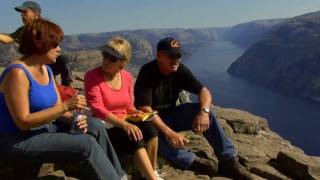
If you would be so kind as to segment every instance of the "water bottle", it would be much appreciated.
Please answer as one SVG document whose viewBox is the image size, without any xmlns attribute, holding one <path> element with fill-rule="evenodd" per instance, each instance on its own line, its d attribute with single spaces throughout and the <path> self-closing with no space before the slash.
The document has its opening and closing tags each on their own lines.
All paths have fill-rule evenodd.
<svg viewBox="0 0 320 180">
<path fill-rule="evenodd" d="M 83 132 L 84 131 L 77 126 L 79 125 L 77 125 L 80 120 L 81 119 L 87 116 L 83 114 L 82 114 L 81 110 L 75 110 L 73 113 L 73 120 L 71 126 L 70 133 L 75 134 L 82 134 Z"/>
<path fill-rule="evenodd" d="M 73 118 L 71 126 L 70 133 L 75 134 L 82 134 L 83 132 L 84 131 L 77 126 L 79 125 L 77 125 L 80 120 L 81 119 L 87 117 L 87 113 L 85 113 L 85 109 L 81 109 L 83 110 L 74 110 L 73 113 Z M 84 95 L 84 92 L 82 91 L 79 92 L 80 95 Z"/>
</svg>

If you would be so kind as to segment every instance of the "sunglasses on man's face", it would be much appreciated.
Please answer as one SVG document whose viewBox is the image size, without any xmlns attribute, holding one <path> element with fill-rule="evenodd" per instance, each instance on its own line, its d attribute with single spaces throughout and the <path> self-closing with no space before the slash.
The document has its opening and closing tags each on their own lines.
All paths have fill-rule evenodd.
<svg viewBox="0 0 320 180">
<path fill-rule="evenodd" d="M 176 60 L 181 58 L 181 55 L 179 54 L 167 54 L 168 59 L 172 60 Z"/>
</svg>

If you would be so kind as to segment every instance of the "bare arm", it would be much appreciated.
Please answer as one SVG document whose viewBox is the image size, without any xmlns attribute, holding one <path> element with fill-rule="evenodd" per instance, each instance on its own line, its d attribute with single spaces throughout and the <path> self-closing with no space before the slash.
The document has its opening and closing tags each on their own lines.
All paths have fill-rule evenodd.
<svg viewBox="0 0 320 180">
<path fill-rule="evenodd" d="M 168 127 L 158 115 L 156 115 L 153 121 L 154 124 L 159 131 L 165 136 L 169 136 L 170 133 L 175 132 L 169 127 Z M 138 108 L 140 109 L 140 110 L 144 112 L 153 112 L 153 109 L 149 106 L 142 106 Z"/>
<path fill-rule="evenodd" d="M 73 117 L 73 114 L 69 111 L 66 112 L 59 117 L 59 121 L 62 121 L 68 124 L 71 124 L 71 121 Z M 56 85 L 56 82 L 54 81 L 53 80 L 54 84 L 55 90 L 58 97 L 58 100 L 56 104 L 57 105 L 62 103 L 61 97 Z M 53 76 L 52 78 L 54 78 Z"/>
<path fill-rule="evenodd" d="M 81 108 L 85 107 L 85 103 L 84 98 L 75 98 L 67 103 L 59 103 L 52 107 L 35 113 L 30 113 L 29 108 L 29 100 L 28 96 L 29 86 L 29 82 L 24 72 L 20 69 L 14 69 L 9 72 L 6 76 L 4 80 L 1 84 L 1 89 L 4 95 L 6 103 L 14 121 L 21 130 L 26 130 L 37 127 L 52 121 L 56 119 L 63 114 L 70 110 L 77 108 Z"/>
<path fill-rule="evenodd" d="M 127 122 L 114 115 L 115 114 L 111 113 L 105 116 L 107 117 L 105 119 L 101 119 L 112 124 L 113 125 L 122 129 L 127 125 Z"/>
<path fill-rule="evenodd" d="M 205 111 L 200 110 L 200 111 L 193 121 L 193 130 L 198 133 L 202 133 L 209 129 L 209 123 L 210 125 L 209 118 L 209 113 L 203 112 Z M 200 106 L 201 110 L 203 108 L 210 108 L 212 101 L 212 97 L 210 91 L 205 87 L 203 87 L 199 93 L 198 95 L 198 99 Z"/>
<path fill-rule="evenodd" d="M 14 40 L 10 35 L 6 34 L 0 33 L 0 42 L 6 44 L 10 44 L 14 42 Z"/>
<path fill-rule="evenodd" d="M 198 101 L 199 103 L 201 108 L 210 108 L 210 107 L 212 103 L 212 97 L 210 91 L 205 87 L 203 87 L 198 95 Z"/>
<path fill-rule="evenodd" d="M 189 140 L 184 137 L 183 135 L 176 132 L 166 125 L 160 117 L 161 116 L 156 115 L 154 119 L 153 118 L 153 122 L 156 127 L 169 141 L 171 145 L 175 148 L 181 148 L 187 143 L 189 143 Z M 153 112 L 153 109 L 149 106 L 142 106 L 138 108 L 145 112 Z"/>
<path fill-rule="evenodd" d="M 73 117 L 73 114 L 69 111 L 67 111 L 61 115 L 57 120 L 61 121 L 67 124 L 69 124 L 71 125 Z M 68 108 L 69 105 L 73 106 L 72 105 L 78 101 L 78 99 L 82 99 L 83 102 L 82 102 L 86 107 L 86 104 L 85 97 L 81 95 L 76 95 L 72 97 L 66 102 Z M 86 117 L 82 119 L 81 118 L 77 125 L 85 134 L 87 131 L 88 126 L 86 121 L 87 119 L 87 117 Z M 55 89 L 58 99 L 56 105 L 63 104 L 61 98 L 60 94 L 57 88 L 56 83 L 57 82 L 53 81 Z M 54 78 L 53 76 L 52 78 Z"/>
</svg>

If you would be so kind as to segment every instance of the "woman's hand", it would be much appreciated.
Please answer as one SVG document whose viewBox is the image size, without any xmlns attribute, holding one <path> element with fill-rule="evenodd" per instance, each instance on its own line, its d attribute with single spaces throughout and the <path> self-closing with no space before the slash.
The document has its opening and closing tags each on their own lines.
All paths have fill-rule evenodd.
<svg viewBox="0 0 320 180">
<path fill-rule="evenodd" d="M 135 125 L 128 123 L 126 123 L 123 127 L 123 129 L 127 134 L 130 140 L 132 141 L 132 140 L 136 141 L 140 141 L 144 138 L 143 137 L 141 130 Z"/>
<path fill-rule="evenodd" d="M 80 117 L 78 124 L 77 122 L 77 127 L 83 131 L 83 133 L 86 133 L 87 131 L 88 126 L 87 121 L 87 116 L 86 115 L 82 115 L 81 119 Z"/>
<path fill-rule="evenodd" d="M 64 102 L 64 105 L 68 111 L 76 110 L 77 108 L 77 110 L 86 109 L 87 107 L 85 96 L 81 95 L 76 95 L 72 97 L 68 100 L 69 101 Z"/>
</svg>

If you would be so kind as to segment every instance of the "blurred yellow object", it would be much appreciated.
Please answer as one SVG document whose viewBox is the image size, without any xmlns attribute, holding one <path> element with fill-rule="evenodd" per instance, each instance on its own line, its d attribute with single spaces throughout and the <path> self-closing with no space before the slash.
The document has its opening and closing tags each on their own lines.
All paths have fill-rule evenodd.
<svg viewBox="0 0 320 180">
<path fill-rule="evenodd" d="M 153 120 L 153 116 L 159 112 L 155 111 L 154 112 L 146 113 L 141 113 L 137 114 L 127 115 L 125 119 L 126 121 L 139 122 L 147 121 L 151 121 Z"/>
</svg>

